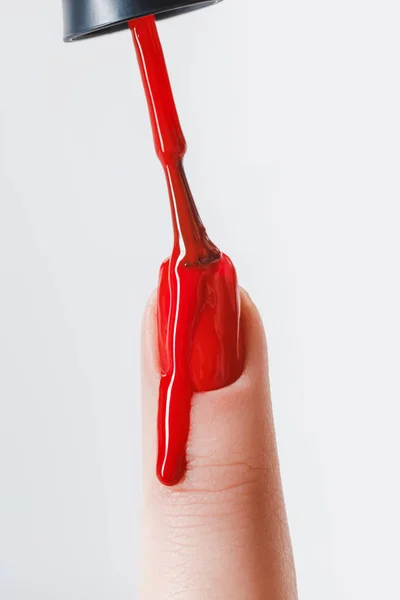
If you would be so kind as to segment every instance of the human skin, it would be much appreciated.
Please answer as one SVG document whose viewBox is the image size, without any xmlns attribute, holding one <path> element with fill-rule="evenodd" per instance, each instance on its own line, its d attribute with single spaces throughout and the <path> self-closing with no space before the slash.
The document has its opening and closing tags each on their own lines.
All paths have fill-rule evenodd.
<svg viewBox="0 0 400 600">
<path fill-rule="evenodd" d="M 295 571 L 281 483 L 270 396 L 267 349 L 263 326 L 257 309 L 247 294 L 242 291 L 242 324 L 245 341 L 246 361 L 243 375 L 233 385 L 217 391 L 196 394 L 193 398 L 190 432 L 187 451 L 188 469 L 182 482 L 171 488 L 163 487 L 155 476 L 157 444 L 157 404 L 160 375 L 157 340 L 156 297 L 152 297 L 146 310 L 143 322 L 142 349 L 143 449 L 144 474 L 142 535 L 141 600 L 297 600 Z"/>
</svg>

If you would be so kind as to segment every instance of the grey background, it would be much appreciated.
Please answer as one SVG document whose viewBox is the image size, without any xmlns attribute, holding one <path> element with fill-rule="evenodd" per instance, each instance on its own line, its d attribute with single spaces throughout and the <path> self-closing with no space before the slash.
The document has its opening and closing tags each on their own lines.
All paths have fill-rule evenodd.
<svg viewBox="0 0 400 600">
<path fill-rule="evenodd" d="M 398 4 L 397 0 L 281 0 L 277 2 L 229 0 L 218 6 L 159 25 L 188 144 L 187 171 L 211 237 L 235 260 L 241 281 L 261 308 L 269 336 L 272 385 L 284 484 L 296 557 L 301 598 L 309 600 L 399 599 L 398 556 L 400 491 L 399 486 L 399 282 L 400 118 Z M 157 282 L 158 267 L 172 245 L 163 175 L 155 158 L 137 67 L 128 32 L 67 47 L 61 43 L 61 9 L 57 0 L 0 1 L 0 597 L 4 600 L 127 599 L 136 597 L 140 487 L 139 331 L 142 307 Z"/>
</svg>

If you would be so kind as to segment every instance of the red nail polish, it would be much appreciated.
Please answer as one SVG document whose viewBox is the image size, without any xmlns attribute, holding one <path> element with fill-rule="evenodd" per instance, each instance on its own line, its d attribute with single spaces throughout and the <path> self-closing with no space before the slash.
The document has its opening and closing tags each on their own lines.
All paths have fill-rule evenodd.
<svg viewBox="0 0 400 600">
<path fill-rule="evenodd" d="M 158 317 L 159 347 L 162 373 L 159 394 L 158 437 L 158 452 L 157 475 L 165 485 L 174 485 L 182 479 L 186 468 L 186 448 L 190 425 L 190 410 L 193 393 L 220 389 L 231 384 L 239 378 L 243 370 L 244 353 L 240 322 L 240 300 L 235 269 L 229 258 L 223 254 L 219 260 L 203 266 L 177 266 L 173 258 L 162 264 L 158 292 Z"/>
<path fill-rule="evenodd" d="M 217 390 L 230 384 L 239 378 L 243 370 L 244 354 L 240 323 L 240 301 L 236 273 L 232 262 L 209 240 L 196 208 L 185 174 L 182 161 L 186 150 L 186 143 L 180 126 L 162 50 L 153 15 L 130 23 L 149 108 L 156 151 L 164 169 L 169 193 L 174 234 L 174 245 L 171 257 L 161 267 L 158 294 L 158 324 L 161 371 L 159 394 L 157 476 L 164 485 L 174 486 L 183 478 L 186 468 L 186 448 L 190 426 L 191 400 L 195 392 Z"/>
<path fill-rule="evenodd" d="M 200 309 L 192 340 L 191 363 L 191 373 L 193 385 L 196 391 L 206 391 L 217 390 L 230 384 L 237 380 L 243 371 L 243 346 L 241 337 L 240 316 L 240 298 L 237 280 L 236 271 L 231 261 L 226 255 L 222 254 L 221 259 L 209 267 L 209 272 L 203 283 L 203 304 Z"/>
</svg>

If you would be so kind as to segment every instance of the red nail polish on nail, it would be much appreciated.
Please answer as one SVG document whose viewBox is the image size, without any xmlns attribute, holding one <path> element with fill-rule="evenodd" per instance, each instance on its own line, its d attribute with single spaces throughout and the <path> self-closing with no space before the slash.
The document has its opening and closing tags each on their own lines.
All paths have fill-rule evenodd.
<svg viewBox="0 0 400 600">
<path fill-rule="evenodd" d="M 156 150 L 165 172 L 170 201 L 174 235 L 174 245 L 171 257 L 161 267 L 158 294 L 158 323 L 161 376 L 159 392 L 157 476 L 163 484 L 171 486 L 180 482 L 186 470 L 186 447 L 189 433 L 191 401 L 195 392 L 217 390 L 230 384 L 239 378 L 243 370 L 244 354 L 240 323 L 240 301 L 235 268 L 230 260 L 209 240 L 196 208 L 185 174 L 182 161 L 186 150 L 186 143 L 180 125 L 154 17 L 149 16 L 130 23 L 149 108 Z"/>
<path fill-rule="evenodd" d="M 235 269 L 228 256 L 222 255 L 220 259 L 208 265 L 200 266 L 179 266 L 173 258 L 164 263 L 161 269 L 158 297 L 158 318 L 159 340 L 162 373 L 159 394 L 158 442 L 159 446 L 157 472 L 159 478 L 165 485 L 174 485 L 180 481 L 186 469 L 186 447 L 189 433 L 191 400 L 194 392 L 218 390 L 239 379 L 243 369 L 243 347 L 240 324 L 240 300 Z"/>
</svg>

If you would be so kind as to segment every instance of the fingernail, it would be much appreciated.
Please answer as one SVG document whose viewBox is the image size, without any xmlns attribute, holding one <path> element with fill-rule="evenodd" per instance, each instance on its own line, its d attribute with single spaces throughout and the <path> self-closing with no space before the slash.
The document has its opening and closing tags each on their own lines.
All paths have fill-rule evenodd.
<svg viewBox="0 0 400 600">
<path fill-rule="evenodd" d="M 194 330 L 191 357 L 191 373 L 194 390 L 199 392 L 217 390 L 232 384 L 242 375 L 244 363 L 244 356 L 243 339 L 241 330 L 240 299 L 236 271 L 230 259 L 223 254 L 221 260 L 211 266 L 213 272 L 208 276 L 203 295 L 203 306 Z"/>
</svg>

